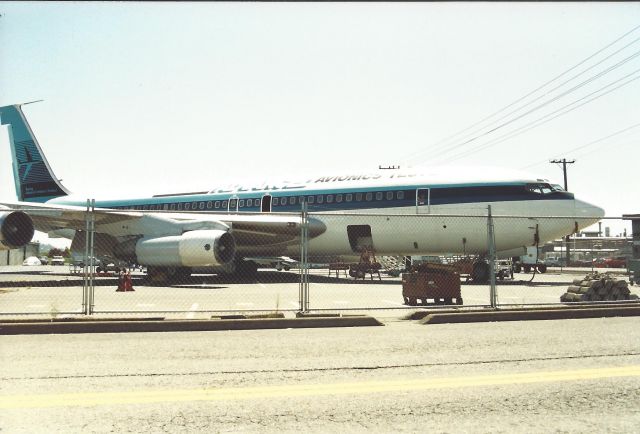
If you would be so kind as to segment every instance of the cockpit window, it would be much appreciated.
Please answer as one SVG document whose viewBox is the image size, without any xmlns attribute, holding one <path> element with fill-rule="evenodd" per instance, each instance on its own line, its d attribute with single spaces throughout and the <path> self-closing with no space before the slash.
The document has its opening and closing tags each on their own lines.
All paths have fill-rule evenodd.
<svg viewBox="0 0 640 434">
<path fill-rule="evenodd" d="M 541 191 L 539 187 L 539 184 L 527 184 L 526 187 L 527 191 L 538 194 L 541 194 Z"/>
<path fill-rule="evenodd" d="M 564 191 L 561 186 L 555 184 L 551 185 L 547 183 L 539 183 L 535 184 L 527 184 L 526 187 L 527 191 L 538 194 L 542 194 L 544 195 L 552 193 L 558 191 Z"/>
</svg>

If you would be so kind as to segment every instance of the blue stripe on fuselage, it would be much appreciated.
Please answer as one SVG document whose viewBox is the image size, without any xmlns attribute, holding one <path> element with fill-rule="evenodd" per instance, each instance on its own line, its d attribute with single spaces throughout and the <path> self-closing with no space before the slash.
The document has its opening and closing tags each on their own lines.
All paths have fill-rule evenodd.
<svg viewBox="0 0 640 434">
<path fill-rule="evenodd" d="M 555 192 L 546 194 L 534 193 L 526 189 L 526 183 L 494 183 L 490 184 L 470 184 L 416 185 L 356 188 L 324 189 L 289 191 L 273 191 L 205 194 L 153 197 L 140 199 L 96 201 L 96 207 L 105 208 L 151 210 L 190 211 L 227 212 L 228 201 L 236 199 L 243 202 L 243 206 L 238 207 L 238 211 L 259 212 L 261 208 L 261 200 L 266 194 L 272 197 L 272 212 L 298 212 L 301 208 L 301 197 L 306 197 L 309 211 L 321 211 L 356 210 L 407 207 L 416 206 L 416 189 L 430 189 L 430 205 L 436 205 L 535 200 L 573 200 L 573 194 L 566 192 Z M 55 202 L 83 206 L 87 203 L 71 203 L 62 199 Z M 323 203 L 318 203 L 318 197 L 322 197 Z M 347 202 L 347 195 L 351 195 L 351 200 Z M 337 203 L 338 195 L 343 200 Z M 247 206 L 248 200 L 252 201 L 251 206 Z M 371 200 L 367 200 L 367 194 L 371 195 Z M 236 207 L 232 206 L 231 210 L 235 213 Z M 362 200 L 356 200 L 360 194 Z M 281 204 L 284 198 L 287 204 Z M 328 203 L 329 196 L 333 201 Z M 295 198 L 291 204 L 291 197 Z"/>
</svg>

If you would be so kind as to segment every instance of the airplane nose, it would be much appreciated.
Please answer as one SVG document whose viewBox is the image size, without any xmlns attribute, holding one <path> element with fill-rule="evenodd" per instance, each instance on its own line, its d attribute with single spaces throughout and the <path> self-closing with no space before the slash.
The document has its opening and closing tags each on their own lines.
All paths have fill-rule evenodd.
<svg viewBox="0 0 640 434">
<path fill-rule="evenodd" d="M 576 216 L 587 217 L 593 217 L 600 218 L 604 217 L 605 213 L 604 209 L 590 203 L 575 199 L 575 206 Z"/>
</svg>

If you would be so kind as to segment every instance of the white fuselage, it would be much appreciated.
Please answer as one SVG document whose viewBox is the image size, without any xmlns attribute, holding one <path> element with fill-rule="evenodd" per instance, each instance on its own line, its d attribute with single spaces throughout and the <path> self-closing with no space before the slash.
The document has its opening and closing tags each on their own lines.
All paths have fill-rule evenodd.
<svg viewBox="0 0 640 434">
<path fill-rule="evenodd" d="M 432 169 L 425 172 L 383 171 L 367 175 L 351 175 L 311 178 L 301 182 L 264 183 L 245 186 L 238 185 L 190 194 L 164 195 L 143 198 L 97 201 L 96 207 L 141 211 L 177 221 L 201 220 L 224 221 L 228 215 L 259 219 L 266 214 L 273 216 L 283 213 L 300 213 L 304 202 L 312 220 L 320 222 L 325 226 L 325 231 L 309 240 L 309 255 L 320 257 L 356 256 L 360 248 L 368 243 L 378 254 L 405 255 L 460 253 L 479 254 L 487 252 L 487 216 L 491 206 L 497 251 L 508 252 L 560 237 L 596 223 L 604 214 L 602 209 L 579 200 L 546 181 L 502 171 L 483 171 L 479 173 Z M 280 254 L 295 257 L 299 254 L 299 244 L 292 242 L 264 249 L 248 246 L 244 248 L 245 256 Z M 102 227 L 102 231 L 117 237 L 126 235 L 118 225 Z M 83 204 L 68 197 L 53 200 L 59 204 Z"/>
</svg>

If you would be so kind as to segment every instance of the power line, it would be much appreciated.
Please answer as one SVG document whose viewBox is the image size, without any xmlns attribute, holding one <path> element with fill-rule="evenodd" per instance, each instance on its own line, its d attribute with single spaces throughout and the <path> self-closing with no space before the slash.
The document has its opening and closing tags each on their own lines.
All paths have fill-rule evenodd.
<svg viewBox="0 0 640 434">
<path fill-rule="evenodd" d="M 640 25 L 638 25 L 595 52 L 575 65 L 523 96 L 506 106 L 488 116 L 458 132 L 443 139 L 430 146 L 432 148 L 446 142 L 451 139 L 475 127 L 492 118 L 496 115 L 506 110 L 557 80 L 593 58 L 640 28 Z M 424 150 L 420 150 L 405 157 L 407 162 L 408 160 L 427 151 Z M 616 53 L 627 47 L 636 41 L 637 39 L 632 42 L 616 52 Z"/>
<path fill-rule="evenodd" d="M 638 145 L 640 139 L 636 138 L 631 141 L 630 141 L 623 143 L 617 143 L 617 150 L 626 146 L 633 144 Z M 582 158 L 591 154 L 594 152 L 598 151 L 600 147 L 595 147 L 595 148 L 577 155 L 575 155 L 575 158 Z"/>
<path fill-rule="evenodd" d="M 566 154 L 588 147 L 606 140 L 640 126 L 640 122 L 630 126 L 623 129 L 610 134 L 580 146 L 565 151 Z M 534 163 L 527 166 L 522 167 L 521 170 L 527 169 L 538 165 L 547 162 L 547 159 Z"/>
<path fill-rule="evenodd" d="M 640 68 L 627 75 L 593 92 L 542 117 L 503 135 L 488 141 L 481 145 L 461 153 L 457 154 L 444 161 L 447 162 L 456 160 L 510 139 L 542 125 L 561 116 L 577 109 L 618 89 L 627 85 L 640 78 L 639 75 L 603 93 L 585 101 L 578 105 L 569 109 L 562 111 L 567 108 L 578 103 L 583 100 L 592 96 L 640 71 Z"/>
<path fill-rule="evenodd" d="M 446 154 L 469 143 L 492 133 L 550 104 L 590 83 L 632 60 L 640 55 L 640 51 L 637 51 L 632 55 L 613 65 L 564 92 L 514 118 L 507 121 L 495 127 L 464 142 L 460 143 L 432 156 L 435 157 Z M 516 110 L 517 111 L 526 106 L 524 106 Z"/>
<path fill-rule="evenodd" d="M 434 156 L 444 155 L 454 150 L 480 138 L 490 134 L 534 112 L 601 77 L 627 63 L 640 55 L 640 50 L 632 55 L 607 68 L 570 89 L 560 94 L 522 114 L 470 139 L 443 150 Z M 607 60 L 627 47 L 640 40 L 640 38 L 636 38 L 635 40 L 628 44 L 586 69 L 539 96 L 504 115 L 492 122 L 493 123 L 498 122 L 525 108 L 548 95 Z M 477 133 L 488 127 L 488 125 L 463 136 L 464 138 Z"/>
</svg>

